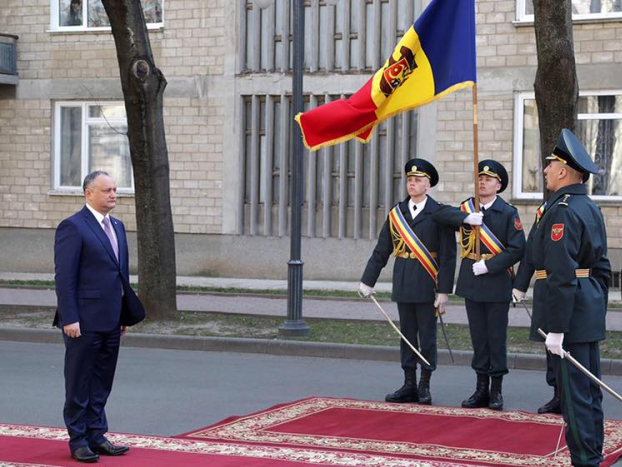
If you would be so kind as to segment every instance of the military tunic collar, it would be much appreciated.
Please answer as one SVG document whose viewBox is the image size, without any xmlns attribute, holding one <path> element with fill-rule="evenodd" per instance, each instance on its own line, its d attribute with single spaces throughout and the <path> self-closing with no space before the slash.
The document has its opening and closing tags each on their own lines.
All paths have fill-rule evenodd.
<svg viewBox="0 0 622 467">
<path fill-rule="evenodd" d="M 564 187 L 561 188 L 552 194 L 549 200 L 548 205 L 550 206 L 557 202 L 561 198 L 565 195 L 587 195 L 587 185 L 578 183 L 580 184 L 575 184 Z"/>
</svg>

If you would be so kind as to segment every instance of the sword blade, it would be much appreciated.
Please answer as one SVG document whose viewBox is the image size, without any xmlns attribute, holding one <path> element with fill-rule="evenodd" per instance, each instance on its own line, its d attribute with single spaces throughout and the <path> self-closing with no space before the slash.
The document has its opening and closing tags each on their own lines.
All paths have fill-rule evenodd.
<svg viewBox="0 0 622 467">
<path fill-rule="evenodd" d="M 563 358 L 565 358 L 585 375 L 607 392 L 619 401 L 622 402 L 622 397 L 615 391 L 607 385 L 601 380 L 593 374 L 572 356 L 567 351 L 563 351 Z M 546 339 L 547 334 L 539 328 L 538 332 L 542 337 Z"/>
<path fill-rule="evenodd" d="M 456 364 L 454 359 L 452 350 L 449 341 L 444 322 L 442 316 L 440 313 L 438 314 L 441 326 L 442 331 L 449 353 L 452 363 L 452 364 Z"/>
<path fill-rule="evenodd" d="M 413 351 L 426 365 L 431 366 L 430 364 L 423 356 L 408 340 L 396 326 L 388 315 L 381 306 L 373 295 L 369 295 L 369 297 L 373 301 L 389 323 L 398 334 L 404 341 Z"/>
</svg>

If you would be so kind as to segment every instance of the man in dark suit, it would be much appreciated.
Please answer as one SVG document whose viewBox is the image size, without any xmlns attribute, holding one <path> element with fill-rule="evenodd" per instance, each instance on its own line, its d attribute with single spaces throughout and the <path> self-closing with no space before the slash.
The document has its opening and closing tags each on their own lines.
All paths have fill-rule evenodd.
<svg viewBox="0 0 622 467">
<path fill-rule="evenodd" d="M 117 201 L 115 182 L 106 172 L 96 171 L 86 176 L 83 185 L 87 205 L 80 211 L 59 223 L 55 238 L 55 278 L 58 309 L 53 323 L 62 329 L 65 346 L 65 401 L 63 414 L 70 438 L 69 443 L 72 457 L 81 462 L 96 462 L 100 455 L 115 456 L 125 454 L 130 448 L 111 444 L 104 436 L 108 429 L 105 405 L 112 388 L 121 337 L 128 327 L 144 318 L 144 309 L 129 284 L 128 247 L 123 223 L 109 215 Z"/>
<path fill-rule="evenodd" d="M 421 354 L 431 365 L 421 363 L 421 377 L 418 387 L 416 379 L 417 356 L 405 342 L 400 342 L 401 365 L 405 375 L 404 386 L 384 398 L 388 402 L 417 402 L 427 405 L 431 404 L 431 396 L 429 388 L 431 375 L 436 368 L 437 359 L 436 308 L 442 313 L 450 293 L 452 293 L 456 259 L 456 242 L 452 229 L 443 227 L 432 221 L 432 215 L 441 205 L 427 195 L 428 190 L 438 183 L 439 177 L 435 167 L 428 161 L 419 158 L 408 161 L 405 167 L 408 197 L 393 208 L 381 231 L 375 248 L 363 274 L 359 288 L 360 295 L 369 296 L 374 292 L 373 287 L 392 253 L 394 257 L 392 300 L 397 302 L 401 331 L 413 346 L 421 345 Z"/>
<path fill-rule="evenodd" d="M 533 307 L 532 332 L 540 328 L 547 333 L 545 344 L 551 354 L 561 401 L 561 409 L 566 426 L 565 437 L 571 456 L 571 464 L 576 467 L 598 467 L 603 460 L 604 420 L 601 388 L 565 359 L 565 351 L 569 352 L 575 359 L 600 379 L 600 363 L 599 342 L 605 338 L 608 286 L 611 272 L 610 263 L 607 257 L 607 236 L 602 212 L 587 195 L 586 182 L 591 174 L 598 173 L 598 169 L 583 146 L 569 130 L 564 129 L 548 159 L 549 163 L 544 169 L 546 187 L 551 191 L 546 209 L 534 234 L 531 246 L 531 260 L 536 270 Z"/>
<path fill-rule="evenodd" d="M 478 257 L 475 246 L 475 233 L 472 228 L 463 227 L 463 223 L 470 223 L 467 218 L 474 212 L 475 206 L 472 198 L 462 203 L 461 208 L 444 207 L 433 215 L 435 221 L 461 228 L 462 260 L 455 294 L 465 298 L 470 334 L 474 351 L 472 366 L 477 376 L 476 392 L 461 404 L 464 408 L 488 407 L 494 410 L 503 410 L 502 385 L 503 376 L 508 373 L 507 356 L 507 328 L 513 276 L 512 266 L 522 258 L 525 246 L 525 237 L 517 210 L 497 195 L 507 188 L 508 176 L 504 166 L 493 160 L 483 160 L 478 163 L 478 185 L 480 204 L 483 213 L 483 223 L 480 228 L 480 253 Z"/>
</svg>

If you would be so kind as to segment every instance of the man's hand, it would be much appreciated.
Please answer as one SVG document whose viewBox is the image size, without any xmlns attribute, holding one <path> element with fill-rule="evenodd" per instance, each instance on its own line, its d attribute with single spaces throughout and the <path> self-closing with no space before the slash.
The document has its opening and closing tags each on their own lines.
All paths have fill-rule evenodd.
<svg viewBox="0 0 622 467">
<path fill-rule="evenodd" d="M 526 292 L 524 292 L 513 287 L 512 291 L 513 303 L 518 303 L 524 301 L 526 296 Z"/>
<path fill-rule="evenodd" d="M 484 260 L 480 260 L 480 261 L 474 263 L 472 269 L 475 276 L 483 275 L 488 273 L 488 270 Z"/>
<path fill-rule="evenodd" d="M 553 354 L 560 356 L 562 358 L 564 358 L 564 351 L 562 346 L 564 338 L 564 333 L 548 333 L 545 343 L 547 350 Z"/>
<path fill-rule="evenodd" d="M 79 321 L 74 323 L 68 324 L 63 326 L 63 331 L 68 337 L 73 338 L 77 338 L 81 336 L 80 327 Z"/>
<path fill-rule="evenodd" d="M 358 290 L 359 295 L 364 298 L 367 298 L 374 294 L 374 290 L 373 287 L 371 287 L 361 282 L 359 285 Z"/>
<path fill-rule="evenodd" d="M 434 307 L 438 310 L 437 312 L 437 316 L 445 313 L 446 304 L 448 301 L 448 294 L 442 293 L 437 293 L 436 296 L 434 303 Z"/>
<path fill-rule="evenodd" d="M 120 335 L 122 336 L 129 332 L 130 327 L 128 326 L 121 326 L 120 329 Z"/>
<path fill-rule="evenodd" d="M 479 226 L 482 225 L 483 221 L 483 213 L 479 212 L 469 214 L 464 218 L 463 223 L 467 224 Z"/>
</svg>

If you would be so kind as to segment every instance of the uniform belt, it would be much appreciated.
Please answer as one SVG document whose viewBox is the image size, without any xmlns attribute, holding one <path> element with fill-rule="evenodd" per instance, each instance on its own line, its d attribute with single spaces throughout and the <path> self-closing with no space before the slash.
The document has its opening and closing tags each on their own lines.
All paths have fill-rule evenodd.
<svg viewBox="0 0 622 467">
<path fill-rule="evenodd" d="M 417 257 L 415 253 L 409 252 L 411 253 L 405 252 L 403 252 L 396 255 L 397 257 L 405 259 L 417 259 Z M 430 252 L 430 256 L 435 259 L 439 256 L 436 252 Z"/>
<path fill-rule="evenodd" d="M 492 254 L 480 254 L 480 259 L 483 260 L 488 260 L 494 257 L 496 255 Z M 474 253 L 469 253 L 464 257 L 466 258 L 478 261 L 477 255 Z"/>
<path fill-rule="evenodd" d="M 577 278 L 586 278 L 590 277 L 590 269 L 576 269 L 575 272 Z M 536 280 L 545 279 L 547 278 L 547 274 L 546 270 L 536 270 L 535 274 L 536 278 Z"/>
</svg>

